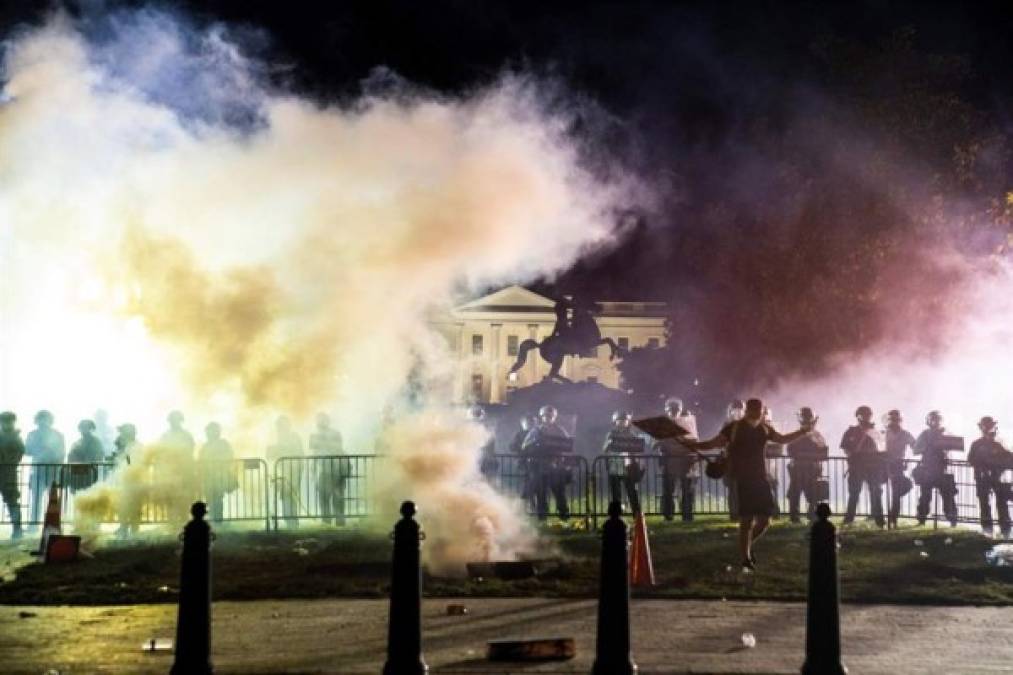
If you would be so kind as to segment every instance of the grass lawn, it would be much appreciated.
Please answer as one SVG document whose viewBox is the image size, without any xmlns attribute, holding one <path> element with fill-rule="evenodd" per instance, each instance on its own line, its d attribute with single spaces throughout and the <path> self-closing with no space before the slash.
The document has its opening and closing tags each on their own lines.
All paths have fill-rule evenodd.
<svg viewBox="0 0 1013 675">
<path fill-rule="evenodd" d="M 986 566 L 985 553 L 993 543 L 972 531 L 907 527 L 887 533 L 861 526 L 841 532 L 840 567 L 843 600 L 867 602 L 945 604 L 1013 604 L 1013 568 Z M 387 536 L 356 531 L 315 528 L 294 532 L 223 531 L 213 546 L 215 600 L 340 597 L 384 597 L 387 593 L 391 542 Z M 809 528 L 778 522 L 756 548 L 758 571 L 747 575 L 736 567 L 735 528 L 723 518 L 704 518 L 693 524 L 649 522 L 650 541 L 658 585 L 648 590 L 634 590 L 635 597 L 805 600 Z M 11 545 L 0 546 L 0 604 L 121 604 L 175 601 L 179 566 L 178 543 L 174 536 L 129 543 L 110 542 L 89 559 L 63 566 L 42 566 Z M 547 527 L 544 535 L 557 546 L 563 565 L 543 577 L 515 581 L 425 576 L 424 591 L 427 596 L 515 596 L 594 597 L 597 592 L 599 537 L 584 530 L 563 530 Z"/>
</svg>

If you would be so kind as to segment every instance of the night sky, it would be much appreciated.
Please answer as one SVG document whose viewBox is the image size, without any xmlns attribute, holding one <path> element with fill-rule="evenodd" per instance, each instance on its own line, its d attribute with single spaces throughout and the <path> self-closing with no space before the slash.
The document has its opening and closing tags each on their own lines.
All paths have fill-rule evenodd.
<svg viewBox="0 0 1013 675">
<path fill-rule="evenodd" d="M 534 285 L 546 293 L 589 293 L 601 299 L 660 299 L 671 303 L 672 343 L 662 356 L 669 371 L 733 386 L 819 371 L 846 355 L 916 335 L 922 348 L 929 351 L 959 316 L 949 291 L 967 280 L 968 272 L 1005 255 L 1013 210 L 1013 156 L 1008 138 L 1013 122 L 1013 11 L 1007 2 L 944 3 L 871 1 L 843 3 L 750 2 L 700 3 L 600 2 L 277 2 L 273 0 L 217 0 L 152 6 L 177 8 L 199 25 L 225 21 L 231 36 L 270 66 L 266 78 L 329 103 L 352 100 L 376 67 L 386 67 L 411 81 L 449 94 L 468 91 L 510 70 L 536 78 L 562 100 L 583 101 L 572 130 L 595 171 L 636 175 L 654 197 L 616 216 L 623 236 L 615 247 L 590 255 L 562 277 Z M 80 2 L 65 5 L 99 29 L 109 9 L 153 4 Z M 6 28 L 40 16 L 36 3 L 3 3 L 0 18 Z"/>
</svg>

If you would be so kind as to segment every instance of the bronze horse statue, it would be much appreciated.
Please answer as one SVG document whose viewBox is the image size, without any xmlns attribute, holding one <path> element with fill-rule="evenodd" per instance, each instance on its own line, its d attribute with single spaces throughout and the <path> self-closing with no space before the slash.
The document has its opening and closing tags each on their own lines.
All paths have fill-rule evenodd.
<svg viewBox="0 0 1013 675">
<path fill-rule="evenodd" d="M 572 382 L 559 372 L 567 355 L 578 355 L 603 344 L 610 346 L 610 361 L 623 355 L 623 351 L 612 338 L 603 337 L 594 317 L 602 310 L 598 303 L 588 303 L 577 300 L 559 300 L 555 306 L 556 321 L 552 334 L 541 341 L 530 339 L 522 341 L 518 348 L 518 353 L 516 361 L 510 370 L 510 374 L 516 373 L 524 366 L 527 360 L 528 352 L 537 348 L 542 358 L 551 365 L 550 370 L 544 379 L 565 382 Z"/>
</svg>

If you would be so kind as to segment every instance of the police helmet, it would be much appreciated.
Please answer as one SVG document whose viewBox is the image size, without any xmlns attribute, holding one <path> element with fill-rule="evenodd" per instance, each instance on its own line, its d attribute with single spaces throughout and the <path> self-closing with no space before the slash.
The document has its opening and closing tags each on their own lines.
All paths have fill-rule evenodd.
<svg viewBox="0 0 1013 675">
<path fill-rule="evenodd" d="M 618 410 L 613 413 L 612 418 L 613 425 L 622 422 L 629 423 L 632 419 L 632 415 L 628 411 L 622 410 Z"/>
<path fill-rule="evenodd" d="M 555 407 L 548 405 L 544 405 L 539 409 L 538 416 L 539 419 L 547 423 L 551 423 L 556 420 L 558 413 Z"/>
<path fill-rule="evenodd" d="M 96 430 L 96 425 L 93 421 L 89 419 L 85 419 L 80 421 L 77 427 L 78 431 L 83 434 L 93 432 Z"/>
<path fill-rule="evenodd" d="M 855 417 L 860 418 L 871 418 L 873 414 L 872 408 L 866 405 L 861 405 L 856 409 L 855 413 Z"/>
<path fill-rule="evenodd" d="M 979 429 L 986 434 L 993 434 L 998 432 L 998 421 L 990 416 L 983 416 L 978 424 Z"/>
<path fill-rule="evenodd" d="M 943 421 L 943 417 L 941 413 L 937 410 L 931 410 L 926 416 L 925 422 L 927 426 L 932 427 L 941 425 Z"/>
<path fill-rule="evenodd" d="M 677 397 L 667 398 L 664 404 L 664 409 L 666 414 L 677 415 L 683 411 L 683 401 Z"/>
</svg>

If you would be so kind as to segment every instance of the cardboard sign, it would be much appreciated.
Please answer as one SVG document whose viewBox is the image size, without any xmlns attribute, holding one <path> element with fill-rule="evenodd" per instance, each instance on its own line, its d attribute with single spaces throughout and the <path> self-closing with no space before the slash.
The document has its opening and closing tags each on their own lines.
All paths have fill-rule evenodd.
<svg viewBox="0 0 1013 675">
<path fill-rule="evenodd" d="M 657 440 L 661 440 L 673 438 L 679 438 L 690 435 L 691 431 L 680 425 L 665 415 L 656 417 L 648 418 L 632 421 L 633 425 L 653 438 Z"/>
</svg>

